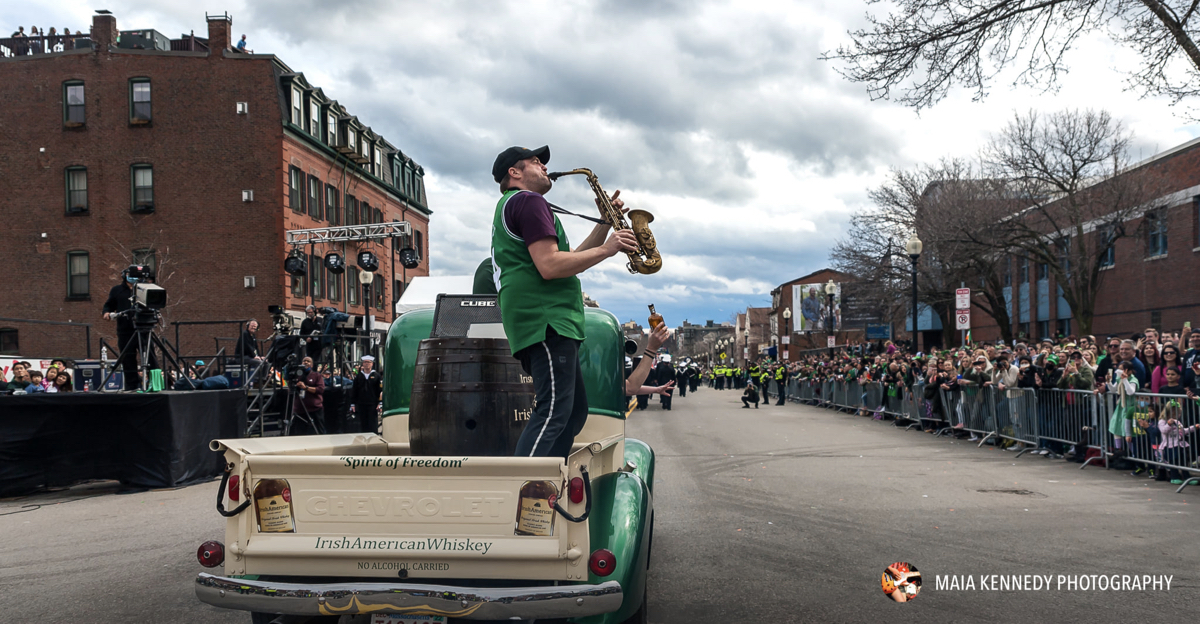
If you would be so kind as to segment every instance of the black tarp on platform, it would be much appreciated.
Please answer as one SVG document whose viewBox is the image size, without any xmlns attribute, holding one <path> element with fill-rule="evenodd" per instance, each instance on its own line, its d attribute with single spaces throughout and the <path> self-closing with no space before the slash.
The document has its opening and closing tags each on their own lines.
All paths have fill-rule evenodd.
<svg viewBox="0 0 1200 624">
<path fill-rule="evenodd" d="M 246 398 L 241 390 L 205 391 L 107 394 L 101 393 L 38 394 L 21 396 L 0 396 L 0 497 L 23 494 L 49 487 L 65 486 L 90 479 L 114 479 L 135 487 L 171 487 L 222 472 L 222 455 L 208 449 L 212 439 L 241 437 L 246 425 Z"/>
</svg>

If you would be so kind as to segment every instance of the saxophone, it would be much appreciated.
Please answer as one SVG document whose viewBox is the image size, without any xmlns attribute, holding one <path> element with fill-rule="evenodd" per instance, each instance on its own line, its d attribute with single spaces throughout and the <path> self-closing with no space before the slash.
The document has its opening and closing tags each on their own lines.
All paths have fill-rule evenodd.
<svg viewBox="0 0 1200 624">
<path fill-rule="evenodd" d="M 614 230 L 632 230 L 637 240 L 637 250 L 626 253 L 629 258 L 627 266 L 630 273 L 651 274 L 658 272 L 662 267 L 662 260 L 657 248 L 655 239 L 649 227 L 654 218 L 652 214 L 643 210 L 632 210 L 628 212 L 629 222 L 626 222 L 624 214 L 614 207 L 610 198 L 600 185 L 597 178 L 591 170 L 584 168 L 578 168 L 570 171 L 549 173 L 548 177 L 552 182 L 565 175 L 585 175 L 599 203 L 602 215 Z"/>
</svg>

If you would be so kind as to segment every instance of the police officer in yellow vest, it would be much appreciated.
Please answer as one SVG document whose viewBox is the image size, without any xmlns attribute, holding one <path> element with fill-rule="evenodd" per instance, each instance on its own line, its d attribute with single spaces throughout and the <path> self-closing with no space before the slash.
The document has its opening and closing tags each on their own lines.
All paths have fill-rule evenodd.
<svg viewBox="0 0 1200 624">
<path fill-rule="evenodd" d="M 784 405 L 787 394 L 787 387 L 788 373 L 787 368 L 784 364 L 779 364 L 775 371 L 774 378 L 778 387 L 778 401 L 775 405 Z"/>
</svg>

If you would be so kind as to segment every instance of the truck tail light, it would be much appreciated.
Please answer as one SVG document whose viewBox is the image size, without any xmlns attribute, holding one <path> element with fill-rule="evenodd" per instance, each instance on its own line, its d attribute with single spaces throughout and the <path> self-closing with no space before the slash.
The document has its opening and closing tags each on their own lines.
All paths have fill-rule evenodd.
<svg viewBox="0 0 1200 624">
<path fill-rule="evenodd" d="M 576 504 L 581 503 L 584 499 L 584 484 L 581 477 L 573 477 L 569 483 L 569 501 Z"/>
<path fill-rule="evenodd" d="M 615 569 L 616 560 L 614 555 L 611 551 L 604 549 L 598 549 L 592 553 L 589 559 L 589 569 L 595 576 L 605 577 L 611 574 Z"/>
<path fill-rule="evenodd" d="M 228 484 L 228 495 L 231 501 L 236 502 L 240 500 L 240 487 L 239 489 L 240 479 L 239 475 L 234 474 L 230 476 Z"/>
<path fill-rule="evenodd" d="M 200 564 L 207 568 L 211 568 L 216 567 L 222 564 L 224 560 L 224 550 L 223 546 L 220 542 L 213 540 L 202 543 L 197 551 L 197 558 Z"/>
</svg>

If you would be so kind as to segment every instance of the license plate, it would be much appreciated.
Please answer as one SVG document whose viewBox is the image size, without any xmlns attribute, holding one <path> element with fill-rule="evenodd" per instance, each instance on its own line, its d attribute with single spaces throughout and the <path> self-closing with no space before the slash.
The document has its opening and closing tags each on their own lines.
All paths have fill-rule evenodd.
<svg viewBox="0 0 1200 624">
<path fill-rule="evenodd" d="M 409 615 L 379 614 L 372 614 L 371 624 L 445 624 L 446 620 L 446 616 L 426 615 Z"/>
</svg>

